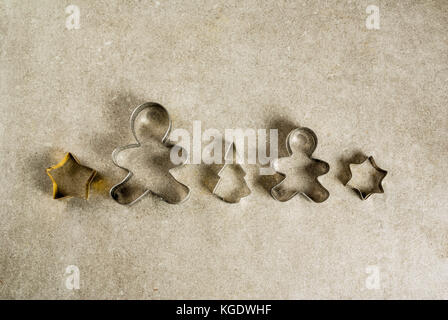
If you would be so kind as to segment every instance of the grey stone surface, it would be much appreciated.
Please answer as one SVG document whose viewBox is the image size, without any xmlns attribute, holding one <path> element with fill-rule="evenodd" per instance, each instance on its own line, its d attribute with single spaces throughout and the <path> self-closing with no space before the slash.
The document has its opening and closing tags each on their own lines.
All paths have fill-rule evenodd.
<svg viewBox="0 0 448 320">
<path fill-rule="evenodd" d="M 0 128 L 2 177 L 0 219 L 0 298 L 120 299 L 231 298 L 367 298 L 448 298 L 448 201 L 447 195 L 448 148 L 447 96 L 448 74 L 448 1 L 422 1 L 131 1 L 0 1 Z M 111 163 L 111 150 L 132 141 L 127 121 L 134 106 L 145 101 L 156 101 L 169 108 L 175 127 L 191 130 L 192 120 L 201 120 L 204 128 L 268 128 L 278 125 L 281 131 L 299 125 L 311 128 L 320 139 L 314 157 L 327 161 L 332 169 L 319 179 L 330 192 L 330 199 L 318 205 L 299 197 L 285 203 L 275 202 L 261 184 L 255 165 L 248 168 L 247 182 L 253 193 L 238 205 L 229 205 L 214 197 L 204 186 L 201 166 L 189 166 L 180 176 L 193 189 L 190 201 L 175 207 L 150 196 L 131 208 L 119 206 L 108 197 L 108 189 L 125 175 Z M 58 201 L 51 199 L 51 182 L 44 169 L 58 162 L 68 150 L 99 173 L 88 201 L 76 199 Z M 390 172 L 384 181 L 385 193 L 362 201 L 340 182 L 343 159 L 358 151 L 374 156 L 378 165 Z M 381 30 L 368 30 L 365 25 L 367 5 L 378 4 L 381 16 Z M 65 7 L 70 4 L 80 6 L 80 29 L 67 31 Z M 67 290 L 65 270 L 69 264 L 80 268 L 80 290 Z M 380 289 L 366 289 L 367 266 L 376 266 L 380 272 Z"/>
</svg>

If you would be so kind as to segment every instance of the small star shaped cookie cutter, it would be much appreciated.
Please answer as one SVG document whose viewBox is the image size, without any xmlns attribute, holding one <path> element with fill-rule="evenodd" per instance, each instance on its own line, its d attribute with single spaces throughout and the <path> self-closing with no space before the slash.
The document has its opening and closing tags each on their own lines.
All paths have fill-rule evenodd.
<svg viewBox="0 0 448 320">
<path fill-rule="evenodd" d="M 135 199 L 128 202 L 120 202 L 120 189 L 125 186 L 128 181 L 133 177 L 134 173 L 129 169 L 121 165 L 120 165 L 118 156 L 122 152 L 126 150 L 142 147 L 142 143 L 138 136 L 136 128 L 136 119 L 144 110 L 157 112 L 156 120 L 160 127 L 154 128 L 157 132 L 157 139 L 164 147 L 171 148 L 176 146 L 169 141 L 169 137 L 172 127 L 172 123 L 168 111 L 160 104 L 153 102 L 146 102 L 135 108 L 130 117 L 130 128 L 136 143 L 131 144 L 116 148 L 112 153 L 112 159 L 114 164 L 127 172 L 126 176 L 121 182 L 111 187 L 109 194 L 118 204 L 130 206 L 141 200 L 145 195 L 151 194 L 170 204 L 179 204 L 185 202 L 189 198 L 191 191 L 189 187 L 179 181 L 172 175 L 171 170 L 168 170 L 168 174 L 174 181 L 180 185 L 184 192 L 183 196 L 179 196 L 179 200 L 174 200 L 170 199 L 165 195 L 156 192 L 150 189 L 145 187 L 145 190 L 137 197 Z M 185 149 L 177 146 L 185 156 L 183 162 L 177 166 L 183 166 L 188 160 L 188 156 Z"/>
<path fill-rule="evenodd" d="M 387 175 L 387 171 L 378 167 L 372 156 L 366 157 L 361 162 L 357 163 L 349 163 L 348 180 L 345 184 L 345 186 L 350 187 L 359 194 L 361 200 L 365 200 L 373 194 L 378 193 L 384 193 L 384 188 L 383 190 L 382 182 L 386 175 Z M 356 166 L 360 166 L 366 163 L 367 160 L 375 171 L 375 175 L 371 175 L 371 179 L 373 179 L 373 186 L 369 188 L 365 189 L 351 184 L 352 177 L 353 179 L 352 167 Z"/>
<path fill-rule="evenodd" d="M 53 186 L 53 199 L 61 199 L 75 197 L 88 199 L 89 195 L 90 185 L 97 173 L 96 171 L 88 167 L 81 165 L 78 159 L 73 154 L 69 152 L 65 156 L 59 163 L 46 169 L 46 173 L 51 179 Z M 82 190 L 79 186 L 82 182 L 84 183 Z"/>
<path fill-rule="evenodd" d="M 278 173 L 283 176 L 283 179 L 271 189 L 271 195 L 275 200 L 283 202 L 289 201 L 296 195 L 300 193 L 306 198 L 316 203 L 321 203 L 328 199 L 330 195 L 329 191 L 319 182 L 318 177 L 329 172 L 330 167 L 327 162 L 313 158 L 312 155 L 317 146 L 317 137 L 311 129 L 302 127 L 291 130 L 286 139 L 286 146 L 288 153 L 288 157 L 279 158 L 271 162 L 271 167 Z M 295 167 L 300 169 L 299 173 L 309 176 L 308 182 L 314 184 L 310 189 L 309 185 L 305 187 L 294 180 L 283 170 L 284 168 L 280 163 L 287 164 L 286 167 Z M 303 161 L 297 165 L 293 160 L 298 160 Z M 288 186 L 287 182 L 295 185 L 294 187 Z"/>
</svg>

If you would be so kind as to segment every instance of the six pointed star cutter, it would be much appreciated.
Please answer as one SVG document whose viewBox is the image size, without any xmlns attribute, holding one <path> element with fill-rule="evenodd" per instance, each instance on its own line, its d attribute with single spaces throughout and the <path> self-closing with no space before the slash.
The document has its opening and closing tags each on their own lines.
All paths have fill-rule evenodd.
<svg viewBox="0 0 448 320">
<path fill-rule="evenodd" d="M 349 163 L 349 178 L 345 185 L 351 188 L 357 192 L 362 200 L 365 200 L 375 193 L 384 193 L 384 190 L 382 186 L 382 182 L 386 175 L 387 175 L 387 171 L 377 166 L 372 156 L 370 156 L 365 158 L 362 162 L 358 163 Z M 367 160 L 375 170 L 377 174 L 370 176 L 373 180 L 374 184 L 371 188 L 366 189 L 355 186 L 350 183 L 353 177 L 352 170 L 352 166 L 358 166 L 363 165 Z"/>
</svg>

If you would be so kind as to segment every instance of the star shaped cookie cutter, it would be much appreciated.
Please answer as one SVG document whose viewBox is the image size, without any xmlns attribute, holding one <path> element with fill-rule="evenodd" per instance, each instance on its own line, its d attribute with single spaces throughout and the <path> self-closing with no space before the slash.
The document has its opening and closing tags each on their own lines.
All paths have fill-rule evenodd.
<svg viewBox="0 0 448 320">
<path fill-rule="evenodd" d="M 59 199 L 75 197 L 88 199 L 89 195 L 90 185 L 97 173 L 96 171 L 88 167 L 81 165 L 78 159 L 73 154 L 69 152 L 65 156 L 59 163 L 46 169 L 46 173 L 51 179 L 53 186 L 53 199 Z M 83 190 L 78 190 L 81 183 L 83 181 Z"/>
<path fill-rule="evenodd" d="M 271 166 L 276 172 L 283 176 L 283 179 L 271 189 L 271 196 L 277 201 L 285 202 L 291 199 L 296 195 L 300 193 L 307 199 L 317 203 L 327 200 L 330 194 L 328 190 L 319 182 L 318 177 L 329 172 L 330 167 L 328 163 L 318 159 L 313 158 L 312 155 L 317 146 L 317 137 L 311 129 L 302 127 L 291 130 L 286 139 L 286 146 L 289 157 L 280 158 L 272 161 Z M 298 164 L 294 160 L 300 161 L 298 166 L 300 175 L 308 175 L 308 183 L 306 188 L 303 185 L 297 186 L 297 181 L 290 179 L 285 171 L 281 163 L 289 167 L 294 167 Z M 287 182 L 295 185 L 294 187 L 288 186 Z M 308 186 L 312 183 L 312 187 Z"/>
<path fill-rule="evenodd" d="M 372 156 L 363 158 L 365 159 L 358 163 L 349 163 L 348 180 L 344 185 L 351 188 L 359 194 L 361 200 L 365 200 L 375 193 L 384 193 L 384 188 L 383 190 L 382 182 L 386 175 L 387 175 L 387 171 L 377 166 Z M 375 174 L 372 174 L 371 177 L 373 183 L 371 187 L 366 189 L 356 186 L 350 183 L 353 177 L 352 168 L 355 166 L 359 166 L 364 165 L 367 161 L 375 171 Z"/>
<path fill-rule="evenodd" d="M 158 115 L 158 121 L 161 126 L 158 130 L 160 130 L 161 144 L 166 147 L 171 148 L 176 146 L 169 142 L 169 137 L 172 127 L 172 123 L 168 111 L 160 104 L 153 102 L 147 102 L 135 108 L 130 117 L 130 128 L 136 143 L 116 148 L 112 153 L 112 159 L 114 164 L 128 173 L 122 181 L 115 185 L 110 190 L 110 195 L 118 204 L 131 206 L 147 195 L 151 194 L 168 203 L 173 204 L 179 204 L 185 201 L 189 198 L 191 192 L 190 188 L 179 181 L 171 174 L 171 170 L 168 170 L 168 175 L 172 178 L 184 188 L 185 193 L 179 201 L 172 201 L 162 194 L 160 194 L 150 189 L 146 188 L 142 194 L 132 201 L 123 203 L 119 201 L 119 189 L 124 186 L 132 178 L 134 174 L 131 170 L 120 165 L 118 158 L 119 154 L 125 150 L 136 148 L 140 148 L 142 144 L 137 135 L 136 128 L 136 120 L 140 113 L 148 109 L 148 111 L 155 111 Z M 188 159 L 187 153 L 185 149 L 178 146 L 177 147 L 183 151 L 184 159 L 180 166 L 184 165 Z M 162 126 L 165 121 L 166 123 L 166 127 L 162 127 Z"/>
</svg>

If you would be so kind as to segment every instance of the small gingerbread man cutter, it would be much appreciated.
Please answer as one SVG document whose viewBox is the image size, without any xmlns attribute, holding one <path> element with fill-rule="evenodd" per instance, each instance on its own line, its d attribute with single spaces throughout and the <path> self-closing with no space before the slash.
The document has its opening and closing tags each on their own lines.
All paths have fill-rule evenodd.
<svg viewBox="0 0 448 320">
<path fill-rule="evenodd" d="M 329 195 L 329 191 L 322 186 L 317 177 L 328 173 L 329 169 L 329 163 L 311 157 L 317 146 L 317 137 L 313 131 L 307 128 L 301 127 L 292 130 L 288 135 L 286 141 L 286 145 L 289 156 L 277 159 L 271 162 L 271 165 L 275 171 L 281 174 L 285 178 L 271 189 L 271 194 L 273 198 L 279 201 L 284 202 L 289 200 L 299 193 L 303 195 L 308 199 L 314 202 L 319 203 L 328 199 Z"/>
<path fill-rule="evenodd" d="M 132 205 L 148 194 L 153 194 L 168 203 L 173 204 L 178 204 L 188 200 L 190 193 L 190 188 L 179 181 L 173 176 L 171 170 L 179 167 L 185 164 L 188 159 L 187 151 L 179 146 L 169 142 L 169 136 L 171 131 L 172 125 L 168 112 L 162 105 L 152 102 L 148 102 L 139 106 L 132 112 L 130 120 L 130 127 L 136 143 L 116 148 L 112 153 L 112 159 L 114 164 L 127 172 L 126 177 L 119 183 L 113 186 L 110 190 L 110 194 L 113 199 L 120 204 L 125 205 Z M 134 163 L 134 168 L 141 172 L 147 172 L 142 170 L 149 167 L 153 170 L 151 174 L 139 178 L 145 179 L 136 188 L 132 185 L 131 180 L 134 176 L 134 172 L 129 169 L 122 164 L 127 154 L 127 160 Z M 168 151 L 175 147 L 182 153 L 182 162 L 179 164 L 173 164 Z M 159 186 L 161 181 L 164 185 L 163 187 Z M 152 187 L 147 187 L 148 183 Z M 138 177 L 132 180 L 138 180 Z"/>
</svg>

